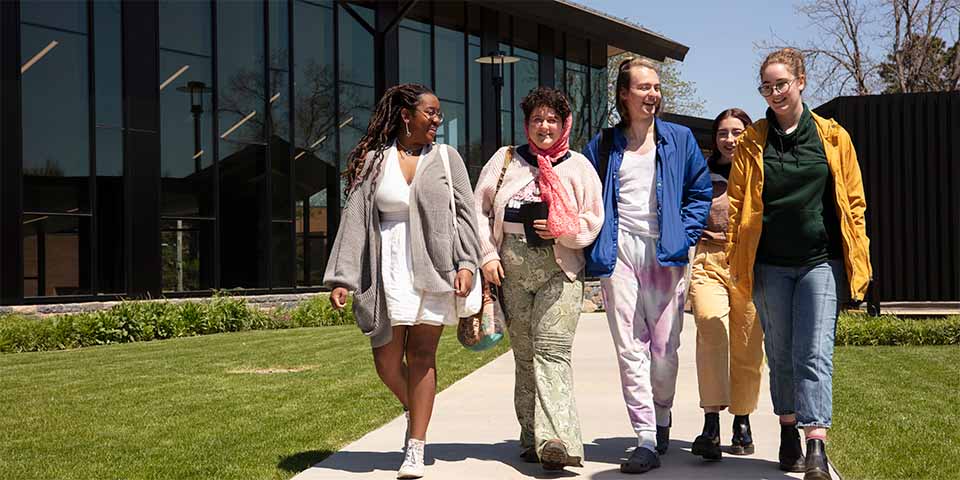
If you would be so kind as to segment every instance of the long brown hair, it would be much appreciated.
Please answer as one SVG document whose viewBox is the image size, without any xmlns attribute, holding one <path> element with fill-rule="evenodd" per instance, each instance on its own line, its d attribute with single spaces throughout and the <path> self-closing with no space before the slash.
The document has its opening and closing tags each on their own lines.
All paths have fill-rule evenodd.
<svg viewBox="0 0 960 480">
<path fill-rule="evenodd" d="M 384 156 L 384 152 L 403 127 L 404 123 L 401 114 L 402 109 L 412 110 L 419 106 L 421 95 L 434 93 L 422 84 L 408 83 L 391 87 L 387 89 L 376 106 L 368 125 L 367 131 L 350 153 L 347 160 L 347 167 L 343 175 L 347 179 L 345 191 L 348 195 L 371 174 L 363 174 L 367 154 L 371 151 L 376 152 L 372 162 L 378 167 L 372 176 L 374 180 L 379 173 L 379 164 Z"/>
<path fill-rule="evenodd" d="M 752 120 L 746 112 L 738 108 L 731 108 L 721 112 L 714 120 L 712 126 L 712 130 L 713 151 L 707 162 L 712 163 L 718 161 L 721 155 L 719 147 L 717 143 L 717 133 L 719 128 L 719 124 L 724 120 L 732 117 L 740 120 L 743 124 L 745 129 L 752 124 Z"/>
<path fill-rule="evenodd" d="M 630 89 L 631 71 L 635 68 L 647 68 L 655 72 L 659 77 L 659 70 L 653 62 L 645 58 L 639 57 L 628 57 L 621 62 L 618 68 L 615 93 L 616 97 L 616 109 L 620 117 L 620 123 L 616 126 L 621 127 L 629 126 L 630 122 L 630 118 L 628 109 L 620 95 L 624 91 Z M 657 107 L 655 115 L 659 115 L 662 108 L 662 98 L 660 103 Z"/>
</svg>

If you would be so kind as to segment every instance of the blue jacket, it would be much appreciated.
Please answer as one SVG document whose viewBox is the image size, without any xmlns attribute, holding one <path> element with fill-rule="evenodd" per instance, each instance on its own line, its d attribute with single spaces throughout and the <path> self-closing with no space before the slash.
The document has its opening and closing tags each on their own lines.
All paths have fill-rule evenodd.
<svg viewBox="0 0 960 480">
<path fill-rule="evenodd" d="M 711 205 L 712 187 L 708 168 L 697 142 L 689 128 L 657 119 L 655 121 L 656 149 L 656 195 L 658 204 L 659 238 L 657 244 L 657 259 L 662 266 L 685 266 L 688 262 L 688 249 L 697 243 L 705 226 Z M 603 184 L 603 198 L 605 213 L 604 222 L 596 241 L 584 250 L 586 261 L 586 272 L 588 276 L 607 277 L 611 275 L 616 264 L 618 249 L 618 204 L 620 189 L 619 173 L 627 140 L 620 128 L 614 128 L 614 143 L 611 149 L 607 172 L 597 172 Z M 600 133 L 590 141 L 583 153 L 599 171 Z"/>
</svg>

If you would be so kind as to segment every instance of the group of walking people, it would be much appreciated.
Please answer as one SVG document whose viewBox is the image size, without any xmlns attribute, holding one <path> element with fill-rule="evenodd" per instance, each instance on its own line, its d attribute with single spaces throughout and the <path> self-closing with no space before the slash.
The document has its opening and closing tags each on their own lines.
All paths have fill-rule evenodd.
<svg viewBox="0 0 960 480">
<path fill-rule="evenodd" d="M 865 203 L 859 167 L 848 133 L 834 121 L 819 117 L 802 100 L 806 79 L 801 53 L 787 48 L 770 54 L 761 65 L 759 92 L 768 102 L 766 118 L 754 122 L 741 109 L 724 110 L 713 123 L 714 149 L 707 161 L 689 128 L 661 120 L 660 80 L 655 64 L 637 57 L 621 62 L 615 84 L 618 124 L 597 134 L 581 153 L 569 149 L 574 120 L 569 101 L 559 89 L 536 87 L 521 101 L 527 144 L 502 147 L 487 161 L 473 189 L 465 165 L 455 149 L 435 142 L 443 117 L 439 100 L 428 88 L 410 83 L 389 88 L 376 107 L 365 135 L 349 155 L 346 175 L 347 202 L 325 275 L 333 306 L 342 309 L 351 290 L 357 326 L 371 339 L 375 367 L 381 379 L 404 407 L 407 427 L 398 479 L 424 476 L 424 447 L 436 390 L 436 350 L 444 326 L 458 323 L 457 296 L 465 297 L 476 282 L 499 286 L 515 361 L 514 405 L 519 426 L 520 458 L 554 471 L 583 465 L 584 449 L 573 387 L 572 347 L 582 307 L 584 277 L 599 277 L 608 323 L 617 354 L 624 403 L 638 442 L 620 471 L 639 474 L 661 466 L 659 456 L 668 452 L 685 300 L 690 297 L 697 328 L 696 359 L 704 428 L 690 450 L 708 461 L 722 458 L 719 412 L 728 408 L 734 416 L 729 453 L 747 456 L 755 451 L 749 416 L 757 407 L 764 351 L 770 368 L 771 397 L 781 425 L 779 468 L 813 479 L 830 479 L 824 444 L 831 421 L 833 339 L 837 316 L 845 299 L 862 300 L 871 275 L 864 219 Z"/>
</svg>

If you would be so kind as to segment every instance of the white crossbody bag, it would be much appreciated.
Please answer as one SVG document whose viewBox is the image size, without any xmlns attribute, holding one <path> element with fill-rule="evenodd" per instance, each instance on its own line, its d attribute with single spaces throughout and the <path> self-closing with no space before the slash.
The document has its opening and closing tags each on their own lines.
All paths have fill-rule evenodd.
<svg viewBox="0 0 960 480">
<path fill-rule="evenodd" d="M 471 317 L 477 315 L 482 310 L 482 279 L 479 269 L 474 271 L 472 287 L 467 297 L 455 296 L 458 317 L 463 318 Z M 454 190 L 452 184 L 452 179 L 447 148 L 446 144 L 437 144 L 443 164 L 448 184 L 450 197 L 450 205 L 452 216 L 453 230 L 459 242 L 459 232 Z"/>
</svg>

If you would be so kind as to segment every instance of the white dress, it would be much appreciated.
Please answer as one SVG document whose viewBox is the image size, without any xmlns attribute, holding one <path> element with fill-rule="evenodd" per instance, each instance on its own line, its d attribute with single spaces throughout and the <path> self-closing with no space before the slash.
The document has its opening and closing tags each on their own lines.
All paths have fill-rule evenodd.
<svg viewBox="0 0 960 480">
<path fill-rule="evenodd" d="M 458 321 L 453 293 L 435 293 L 420 291 L 414 287 L 409 227 L 411 185 L 407 184 L 399 165 L 399 157 L 396 147 L 392 146 L 386 153 L 386 157 L 375 198 L 376 205 L 380 214 L 381 252 L 381 269 L 389 318 L 392 326 L 424 324 L 435 325 L 456 325 Z M 419 172 L 424 161 L 422 154 L 418 160 L 415 176 Z"/>
</svg>

